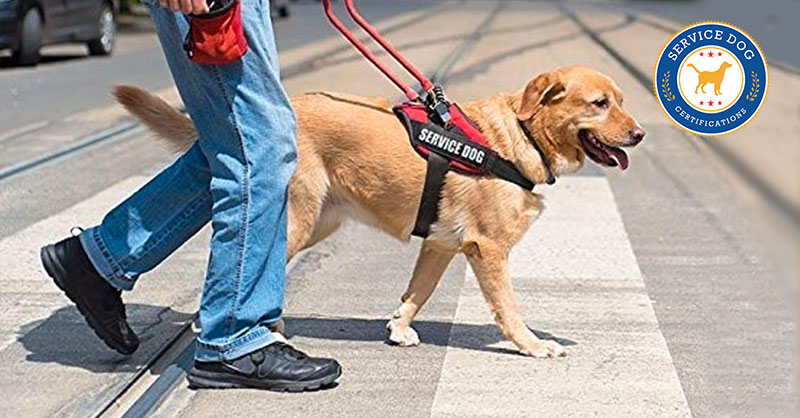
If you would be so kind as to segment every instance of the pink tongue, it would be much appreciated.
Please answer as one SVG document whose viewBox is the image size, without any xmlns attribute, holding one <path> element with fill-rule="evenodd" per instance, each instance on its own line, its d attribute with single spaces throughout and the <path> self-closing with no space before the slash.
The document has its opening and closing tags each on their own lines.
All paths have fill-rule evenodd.
<svg viewBox="0 0 800 418">
<path fill-rule="evenodd" d="M 619 148 L 613 147 L 608 147 L 607 150 L 616 160 L 621 170 L 627 169 L 629 163 L 627 154 L 623 150 Z"/>
</svg>

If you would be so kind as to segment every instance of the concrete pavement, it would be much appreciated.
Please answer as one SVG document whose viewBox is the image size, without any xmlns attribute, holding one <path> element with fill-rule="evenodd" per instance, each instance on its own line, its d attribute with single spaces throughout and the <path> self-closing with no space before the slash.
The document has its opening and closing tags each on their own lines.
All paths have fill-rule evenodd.
<svg viewBox="0 0 800 418">
<path fill-rule="evenodd" d="M 490 25 L 486 34 L 453 68 L 447 79 L 449 96 L 465 101 L 497 91 L 520 89 L 532 75 L 556 66 L 583 63 L 611 74 L 626 92 L 626 104 L 650 132 L 646 141 L 631 153 L 632 168 L 623 173 L 588 166 L 581 175 L 560 180 L 555 186 L 536 189 L 547 198 L 548 208 L 511 256 L 512 276 L 529 327 L 568 346 L 568 358 L 538 361 L 516 355 L 500 337 L 464 259 L 458 256 L 415 325 L 423 345 L 412 349 L 386 346 L 384 326 L 407 282 L 419 242 L 405 246 L 362 226 L 352 224 L 302 256 L 289 277 L 286 332 L 296 346 L 318 355 L 334 355 L 346 368 L 338 388 L 299 396 L 248 391 L 189 391 L 182 380 L 167 390 L 153 414 L 160 416 L 691 416 L 796 416 L 796 320 L 792 286 L 775 274 L 749 221 L 750 213 L 737 187 L 706 151 L 666 120 L 648 90 L 596 44 L 556 6 L 538 3 L 509 3 L 489 22 L 494 2 L 442 2 L 437 19 L 460 24 L 432 26 L 413 11 L 380 21 L 383 28 L 407 20 L 417 21 L 390 34 L 390 39 L 429 73 L 480 24 Z M 89 416 L 114 398 L 193 314 L 201 285 L 207 236 L 200 234 L 126 295 L 134 327 L 143 335 L 143 348 L 129 360 L 110 353 L 89 332 L 76 312 L 36 267 L 37 246 L 64 235 L 70 225 L 90 225 L 170 158 L 142 134 L 134 134 L 0 182 L 0 205 L 5 223 L 0 226 L 0 309 L 7 313 L 0 322 L 0 388 L 9 395 L 0 400 L 0 411 L 9 416 Z M 327 54 L 343 42 L 334 36 L 283 52 L 284 69 L 300 64 L 308 70 L 291 75 L 285 83 L 292 94 L 319 89 L 398 97 L 392 87 L 349 49 Z M 644 24 L 591 9 L 578 9 L 578 16 L 616 45 L 633 63 L 646 69 L 656 57 L 639 56 L 660 40 Z M 753 123 L 770 121 L 771 98 L 789 101 L 772 86 L 766 107 Z M 792 75 L 779 73 L 774 82 L 796 82 Z M 109 415 L 121 415 L 125 409 L 111 407 Z M 164 369 L 144 371 L 157 379 Z"/>
</svg>

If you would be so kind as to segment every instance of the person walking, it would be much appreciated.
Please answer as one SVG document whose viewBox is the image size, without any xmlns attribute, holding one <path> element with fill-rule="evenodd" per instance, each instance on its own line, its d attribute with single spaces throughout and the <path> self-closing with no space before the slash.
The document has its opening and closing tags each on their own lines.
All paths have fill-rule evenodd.
<svg viewBox="0 0 800 418">
<path fill-rule="evenodd" d="M 268 0 L 240 0 L 242 22 L 249 50 L 238 60 L 224 65 L 203 65 L 192 62 L 182 48 L 189 27 L 187 15 L 207 13 L 206 0 L 146 0 L 170 70 L 181 97 L 197 129 L 199 138 L 193 147 L 104 217 L 100 224 L 41 250 L 43 267 L 84 316 L 91 328 L 108 346 L 124 354 L 132 354 L 140 343 L 127 321 L 120 291 L 130 291 L 140 276 L 155 267 L 211 220 L 212 232 L 208 265 L 199 313 L 201 330 L 197 339 L 194 364 L 187 377 L 191 388 L 249 387 L 276 390 L 302 391 L 331 386 L 341 373 L 341 366 L 333 359 L 311 357 L 293 348 L 274 328 L 281 320 L 285 281 L 288 185 L 296 166 L 296 118 L 279 78 L 279 67 Z"/>
</svg>

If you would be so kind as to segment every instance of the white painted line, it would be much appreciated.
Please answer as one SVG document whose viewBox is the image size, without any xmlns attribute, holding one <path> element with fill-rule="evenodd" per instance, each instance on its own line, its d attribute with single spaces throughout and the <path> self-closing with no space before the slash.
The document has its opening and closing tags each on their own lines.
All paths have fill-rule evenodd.
<svg viewBox="0 0 800 418">
<path fill-rule="evenodd" d="M 516 292 L 530 327 L 573 341 L 567 358 L 543 360 L 513 354 L 513 345 L 501 339 L 471 271 L 467 273 L 457 309 L 432 413 L 434 417 L 490 416 L 495 417 L 545 416 L 640 417 L 687 417 L 691 414 L 665 341 L 660 331 L 655 314 L 607 180 L 599 177 L 573 177 L 560 180 L 555 187 L 541 190 L 547 197 L 547 208 L 509 258 Z"/>
</svg>

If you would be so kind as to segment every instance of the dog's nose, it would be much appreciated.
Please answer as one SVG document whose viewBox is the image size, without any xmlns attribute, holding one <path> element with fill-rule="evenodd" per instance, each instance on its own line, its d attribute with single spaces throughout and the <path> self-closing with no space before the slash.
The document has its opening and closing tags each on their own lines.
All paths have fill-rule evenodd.
<svg viewBox="0 0 800 418">
<path fill-rule="evenodd" d="M 631 145 L 635 145 L 637 144 L 643 140 L 646 134 L 646 133 L 641 127 L 637 126 L 632 129 L 629 133 L 629 137 L 633 140 L 633 144 Z"/>
</svg>

